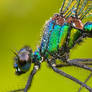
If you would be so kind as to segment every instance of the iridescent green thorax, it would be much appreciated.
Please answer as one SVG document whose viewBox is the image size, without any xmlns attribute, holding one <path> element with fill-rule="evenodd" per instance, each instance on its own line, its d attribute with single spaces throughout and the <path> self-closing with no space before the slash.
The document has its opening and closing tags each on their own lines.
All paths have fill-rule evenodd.
<svg viewBox="0 0 92 92">
<path fill-rule="evenodd" d="M 68 33 L 71 28 L 71 27 L 68 23 L 64 23 L 66 24 L 62 25 L 60 32 L 59 41 L 59 48 L 61 48 L 64 44 L 66 41 L 67 35 L 68 37 Z"/>
<path fill-rule="evenodd" d="M 32 55 L 32 62 L 38 62 L 42 60 L 42 58 L 40 54 L 39 49 L 35 51 Z"/>
<path fill-rule="evenodd" d="M 46 25 L 44 31 L 44 32 L 41 43 L 40 47 L 41 51 L 41 53 L 43 56 L 46 51 L 48 46 L 49 40 L 50 35 L 53 29 L 55 22 L 56 21 L 52 21 L 50 20 Z"/>
<path fill-rule="evenodd" d="M 57 24 L 56 24 L 55 20 L 52 20 L 48 22 L 45 28 L 45 33 L 44 31 L 43 37 L 41 43 L 40 50 L 41 48 L 41 54 L 45 55 L 43 56 L 48 56 L 49 54 L 53 54 L 59 51 L 57 50 L 60 48 L 62 48 L 62 47 L 66 41 L 67 36 L 70 29 L 71 28 L 69 24 L 68 23 L 64 23 L 62 26 Z"/>
<path fill-rule="evenodd" d="M 61 26 L 59 25 L 55 25 L 54 28 L 53 28 L 49 38 L 49 41 L 47 50 L 50 52 L 56 52 L 58 47 L 59 39 L 60 32 L 61 30 Z"/>
<path fill-rule="evenodd" d="M 68 34 L 69 28 L 70 30 L 70 25 L 69 25 L 66 23 L 61 26 L 59 25 L 55 25 L 53 29 L 49 38 L 48 49 L 47 48 L 48 52 L 53 53 L 53 52 L 57 52 L 59 48 L 61 48 L 64 44 L 66 40 Z"/>
<path fill-rule="evenodd" d="M 73 28 L 71 31 L 70 35 L 69 44 L 69 48 L 72 48 L 74 46 L 74 42 L 78 40 L 78 39 L 82 34 L 80 30 L 76 29 Z"/>
<path fill-rule="evenodd" d="M 84 26 L 84 31 L 88 31 L 88 32 L 92 31 L 92 22 L 87 22 Z"/>
</svg>

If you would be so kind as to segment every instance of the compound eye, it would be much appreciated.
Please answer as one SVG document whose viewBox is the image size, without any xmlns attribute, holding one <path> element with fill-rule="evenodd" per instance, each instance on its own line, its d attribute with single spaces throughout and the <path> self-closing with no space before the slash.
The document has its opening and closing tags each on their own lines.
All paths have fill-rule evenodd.
<svg viewBox="0 0 92 92">
<path fill-rule="evenodd" d="M 15 73 L 17 74 L 15 75 L 20 75 L 26 72 L 21 71 L 20 68 L 17 68 Z"/>
<path fill-rule="evenodd" d="M 18 64 L 14 63 L 14 68 L 18 68 Z"/>
<path fill-rule="evenodd" d="M 24 53 L 19 53 L 18 57 L 19 55 L 18 63 L 20 67 L 26 65 L 26 63 L 30 62 L 30 57 L 28 52 L 22 52 Z"/>
<path fill-rule="evenodd" d="M 30 52 L 25 49 L 23 49 L 19 51 L 18 56 L 20 61 L 28 61 L 29 59 Z"/>
<path fill-rule="evenodd" d="M 28 61 L 29 59 L 29 54 L 27 53 L 21 53 L 23 54 L 19 55 L 19 60 L 22 61 Z"/>
<path fill-rule="evenodd" d="M 24 61 L 19 61 L 18 64 L 19 62 L 19 66 L 23 66 L 28 62 Z"/>
</svg>

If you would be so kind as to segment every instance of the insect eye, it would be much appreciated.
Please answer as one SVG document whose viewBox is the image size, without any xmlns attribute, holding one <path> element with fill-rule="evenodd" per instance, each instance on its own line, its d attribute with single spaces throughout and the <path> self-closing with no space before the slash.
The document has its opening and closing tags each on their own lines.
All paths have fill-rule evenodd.
<svg viewBox="0 0 92 92">
<path fill-rule="evenodd" d="M 18 68 L 18 64 L 16 63 L 14 63 L 14 68 Z"/>
<path fill-rule="evenodd" d="M 26 61 L 19 61 L 19 65 L 22 66 L 24 66 L 26 63 Z"/>
</svg>

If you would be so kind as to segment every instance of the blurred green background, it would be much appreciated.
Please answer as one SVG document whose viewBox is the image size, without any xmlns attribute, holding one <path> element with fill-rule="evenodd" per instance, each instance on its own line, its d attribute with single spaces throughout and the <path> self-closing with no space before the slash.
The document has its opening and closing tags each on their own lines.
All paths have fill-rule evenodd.
<svg viewBox="0 0 92 92">
<path fill-rule="evenodd" d="M 8 92 L 15 89 L 24 88 L 25 85 L 28 78 L 29 74 L 31 70 L 25 74 L 20 76 L 16 76 L 15 74 L 15 70 L 13 68 L 13 58 L 14 56 L 12 52 L 11 53 L 11 49 L 16 50 L 18 50 L 25 45 L 27 45 L 31 46 L 34 51 L 36 49 L 38 44 L 39 44 L 40 39 L 40 35 L 42 31 L 43 26 L 47 19 L 48 20 L 54 13 L 58 13 L 60 7 L 62 3 L 62 0 L 0 0 L 0 92 Z M 40 71 L 38 72 L 34 78 L 33 83 L 31 89 L 27 92 L 77 92 L 80 86 L 74 82 L 66 78 L 55 73 L 47 66 L 46 62 L 45 62 L 40 66 L 42 66 Z M 79 46 L 78 46 L 71 51 L 71 58 L 92 58 L 92 39 L 87 39 Z M 86 70 L 75 67 L 67 67 L 61 69 L 68 73 L 81 80 L 82 81 L 84 81 L 89 74 L 90 72 Z M 92 87 L 92 77 L 87 83 L 88 85 Z M 85 89 L 84 89 L 80 92 L 89 92 Z M 91 18 L 87 19 L 85 19 L 85 22 L 91 20 Z"/>
</svg>

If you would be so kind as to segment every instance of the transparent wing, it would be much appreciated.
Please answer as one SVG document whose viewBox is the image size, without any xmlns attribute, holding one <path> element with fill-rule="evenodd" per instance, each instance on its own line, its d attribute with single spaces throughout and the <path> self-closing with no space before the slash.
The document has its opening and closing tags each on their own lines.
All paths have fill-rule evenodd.
<svg viewBox="0 0 92 92">
<path fill-rule="evenodd" d="M 62 14 L 66 17 L 64 18 L 67 18 L 71 16 L 75 16 L 76 18 L 80 18 L 81 20 L 85 18 L 86 17 L 92 16 L 92 0 L 64 0 L 60 11 L 60 14 Z"/>
<path fill-rule="evenodd" d="M 80 2 L 77 12 L 77 14 L 81 20 L 85 18 L 85 17 L 92 16 L 92 0 L 80 0 Z"/>
<path fill-rule="evenodd" d="M 75 14 L 75 12 L 78 2 L 78 0 L 64 0 L 60 11 L 60 14 L 63 14 L 66 18 L 74 14 Z"/>
</svg>

